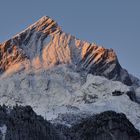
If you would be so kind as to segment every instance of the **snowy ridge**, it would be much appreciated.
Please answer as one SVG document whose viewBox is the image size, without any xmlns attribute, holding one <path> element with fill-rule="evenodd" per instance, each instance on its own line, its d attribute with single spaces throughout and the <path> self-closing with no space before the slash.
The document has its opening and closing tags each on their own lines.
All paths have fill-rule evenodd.
<svg viewBox="0 0 140 140">
<path fill-rule="evenodd" d="M 120 81 L 128 85 L 138 84 L 133 82 L 130 76 L 127 71 L 122 68 L 119 63 L 116 55 L 112 49 L 107 49 L 101 46 L 98 46 L 94 43 L 89 43 L 85 41 L 82 41 L 62 31 L 56 22 L 50 18 L 46 16 L 44 16 L 32 25 L 31 25 L 26 29 L 13 37 L 13 38 L 5 42 L 0 44 L 0 69 L 1 73 L 7 72 L 10 73 L 13 71 L 17 71 L 22 68 L 25 68 L 26 70 L 44 68 L 49 69 L 49 68 L 59 64 L 64 64 L 71 65 L 77 69 L 78 71 L 85 70 L 86 72 L 107 77 L 109 79 Z M 16 66 L 16 70 L 15 69 Z"/>
<path fill-rule="evenodd" d="M 3 78 L 0 82 L 0 104 L 13 105 L 17 103 L 23 105 L 28 105 L 32 106 L 35 111 L 43 116 L 48 120 L 51 120 L 52 122 L 61 114 L 84 114 L 94 114 L 102 112 L 108 110 L 113 110 L 117 112 L 123 112 L 130 120 L 134 124 L 136 128 L 140 129 L 140 123 L 139 125 L 140 120 L 139 115 L 140 117 L 140 107 L 137 103 L 132 101 L 127 94 L 127 92 L 131 91 L 131 88 L 119 82 L 112 81 L 100 76 L 87 75 L 87 78 L 74 71 L 70 68 L 65 65 L 59 65 L 47 71 L 45 70 L 41 70 L 37 72 L 31 72 L 27 73 L 22 71 L 14 74 L 9 77 Z M 123 95 L 115 96 L 112 94 L 115 91 L 121 91 Z M 64 124 L 63 120 L 60 121 Z M 71 124 L 66 124 L 69 125 Z"/>
<path fill-rule="evenodd" d="M 42 17 L 38 20 L 38 21 L 31 25 L 27 28 L 21 32 L 17 34 L 13 37 L 13 39 L 19 37 L 17 36 L 22 36 L 22 35 L 30 30 L 42 31 L 44 33 L 51 34 L 55 32 L 59 32 L 60 31 L 60 27 L 58 26 L 56 22 L 49 17 L 48 16 L 44 16 Z"/>
<path fill-rule="evenodd" d="M 9 106 L 12 106 L 16 104 L 25 105 L 29 105 L 39 114 L 48 120 L 54 121 L 62 115 L 77 114 L 86 114 L 90 115 L 102 112 L 108 110 L 113 110 L 117 112 L 123 112 L 135 126 L 140 130 L 140 107 L 138 103 L 133 101 L 131 97 L 135 94 L 135 89 L 136 87 L 136 97 L 139 99 L 140 91 L 137 87 L 140 80 L 128 74 L 128 72 L 121 67 L 115 53 L 112 49 L 107 49 L 101 46 L 99 46 L 93 43 L 89 43 L 78 39 L 73 36 L 62 31 L 56 22 L 50 18 L 45 16 L 32 25 L 9 40 L 0 44 L 0 73 L 1 71 L 0 80 L 0 104 L 5 104 Z M 65 122 L 63 119 L 59 122 L 66 123 L 71 126 L 71 122 Z"/>
</svg>

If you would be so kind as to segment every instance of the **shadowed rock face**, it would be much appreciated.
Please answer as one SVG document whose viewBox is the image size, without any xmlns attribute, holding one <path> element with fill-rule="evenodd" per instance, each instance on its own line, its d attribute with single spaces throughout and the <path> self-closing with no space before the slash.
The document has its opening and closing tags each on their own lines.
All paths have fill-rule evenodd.
<svg viewBox="0 0 140 140">
<path fill-rule="evenodd" d="M 66 131 L 65 130 L 65 135 L 71 140 L 140 140 L 140 134 L 129 121 L 125 116 L 124 114 L 121 114 L 110 111 L 106 112 L 104 112 L 98 115 L 93 116 L 85 119 L 79 124 L 74 126 Z"/>
<path fill-rule="evenodd" d="M 108 111 L 91 117 L 86 118 L 82 120 L 78 123 L 69 128 L 68 127 L 55 124 L 55 126 L 46 121 L 40 116 L 38 116 L 35 114 L 30 106 L 23 107 L 21 106 L 17 106 L 12 109 L 10 109 L 5 106 L 1 107 L 0 105 L 0 140 L 139 140 L 140 138 L 140 134 L 123 114 L 116 113 L 112 111 Z"/>
<path fill-rule="evenodd" d="M 0 140 L 63 140 L 63 138 L 61 138 L 55 128 L 48 122 L 44 120 L 41 116 L 37 116 L 33 111 L 31 107 L 27 106 L 25 107 L 17 106 L 12 109 L 8 109 L 8 108 L 4 106 L 5 107 L 0 107 Z"/>
<path fill-rule="evenodd" d="M 15 69 L 13 65 L 16 65 L 17 72 L 21 65 L 25 67 L 30 67 L 37 69 L 42 67 L 49 68 L 52 66 L 60 64 L 65 64 L 72 65 L 77 68 L 78 71 L 84 70 L 89 73 L 96 75 L 101 75 L 106 77 L 110 79 L 121 81 L 128 85 L 132 85 L 133 83 L 127 71 L 122 68 L 119 63 L 116 55 L 112 49 L 107 49 L 97 45 L 89 43 L 85 41 L 82 41 L 69 34 L 63 32 L 54 20 L 46 16 L 44 16 L 32 25 L 23 31 L 16 35 L 11 39 L 0 44 L 0 72 L 3 73 L 8 70 Z"/>
</svg>

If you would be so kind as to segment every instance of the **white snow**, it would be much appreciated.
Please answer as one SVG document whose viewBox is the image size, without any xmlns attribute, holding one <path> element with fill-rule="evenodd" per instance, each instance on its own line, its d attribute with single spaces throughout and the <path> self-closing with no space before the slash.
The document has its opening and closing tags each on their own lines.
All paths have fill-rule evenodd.
<svg viewBox="0 0 140 140">
<path fill-rule="evenodd" d="M 102 53 L 105 53 L 105 48 L 96 46 L 92 46 L 91 43 L 77 39 L 69 34 L 67 34 L 61 31 L 56 22 L 52 20 L 48 17 L 43 17 L 38 21 L 22 32 L 13 37 L 11 42 L 11 46 L 16 44 L 12 44 L 19 39 L 23 44 L 19 46 L 15 46 L 18 51 L 18 53 L 25 54 L 27 57 L 21 61 L 14 64 L 11 62 L 12 66 L 8 67 L 8 70 L 3 73 L 0 78 L 0 104 L 5 104 L 9 106 L 12 106 L 16 104 L 27 105 L 31 105 L 34 110 L 45 118 L 52 121 L 57 118 L 59 114 L 71 113 L 88 114 L 97 113 L 108 110 L 112 110 L 124 113 L 135 126 L 137 128 L 140 130 L 140 106 L 138 103 L 131 101 L 129 97 L 126 94 L 126 92 L 131 90 L 131 88 L 125 85 L 120 82 L 112 81 L 100 76 L 94 76 L 89 73 L 86 77 L 86 72 L 75 72 L 78 66 L 78 70 L 82 70 L 79 68 L 86 68 L 86 71 L 97 61 L 97 64 L 100 58 Z M 82 63 L 78 63 L 82 61 L 89 48 L 91 49 L 96 48 L 87 56 L 87 60 L 81 64 Z M 112 96 L 112 92 L 116 90 L 120 91 L 125 93 L 120 96 Z M 115 67 L 112 64 L 104 73 L 106 74 L 110 72 Z M 95 52 L 98 54 L 92 62 L 86 67 L 85 66 L 92 59 Z M 135 95 L 140 99 L 140 93 L 138 88 Z M 121 77 L 126 76 L 127 72 L 122 70 Z M 20 40 L 22 34 L 26 34 L 24 40 Z M 28 44 L 24 42 L 27 38 L 29 39 Z M 111 60 L 107 58 L 106 64 Z M 113 53 L 110 57 L 115 54 L 112 51 L 109 53 Z M 132 77 L 134 81 L 137 78 Z M 6 51 L 4 55 L 8 55 Z M 2 45 L 4 45 L 5 41 Z M 114 58 L 115 56 L 111 57 Z"/>
<path fill-rule="evenodd" d="M 94 76 L 89 73 L 86 78 L 82 76 L 66 65 L 58 65 L 48 70 L 42 69 L 35 71 L 34 70 L 30 71 L 24 71 L 10 75 L 4 78 L 0 78 L 0 103 L 3 104 L 10 105 L 8 106 L 14 105 L 17 103 L 23 105 L 31 105 L 36 112 L 41 115 L 45 118 L 53 121 L 59 114 L 72 113 L 77 113 L 82 114 L 83 112 L 88 113 L 99 113 L 103 111 L 109 110 L 113 110 L 117 112 L 123 112 L 135 126 L 137 128 L 140 130 L 140 105 L 130 100 L 130 99 L 125 93 L 131 89 L 131 88 L 125 85 L 120 82 L 114 81 L 109 80 L 103 77 L 98 76 Z M 112 91 L 118 90 L 124 92 L 124 94 L 120 96 L 112 96 Z M 72 106 L 70 110 L 68 106 Z"/>
</svg>

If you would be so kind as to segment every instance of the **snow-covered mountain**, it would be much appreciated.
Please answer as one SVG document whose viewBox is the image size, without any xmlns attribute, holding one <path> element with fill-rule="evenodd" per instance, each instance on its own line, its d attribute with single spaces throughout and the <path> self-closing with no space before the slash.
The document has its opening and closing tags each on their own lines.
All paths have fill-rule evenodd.
<svg viewBox="0 0 140 140">
<path fill-rule="evenodd" d="M 35 113 L 30 106 L 24 106 L 26 107 L 18 106 L 17 105 L 12 108 L 11 108 L 4 106 L 0 106 L 0 140 L 94 140 L 107 140 L 112 140 L 116 139 L 123 140 L 139 140 L 140 138 L 140 134 L 139 132 L 126 117 L 124 114 L 120 113 L 116 113 L 112 111 L 108 111 L 98 114 L 91 116 L 88 118 L 83 119 L 80 123 L 75 125 L 70 128 L 66 126 L 60 125 L 55 126 L 55 125 L 45 120 L 40 116 Z"/>
<path fill-rule="evenodd" d="M 0 44 L 0 101 L 1 104 L 12 105 L 18 104 L 25 105 L 30 105 L 37 113 L 42 115 L 45 118 L 55 123 L 62 123 L 70 126 L 74 123 L 72 119 L 73 115 L 82 117 L 91 115 L 105 111 L 110 110 L 118 112 L 123 112 L 135 126 L 140 130 L 140 105 L 138 104 L 140 91 L 138 88 L 139 84 L 139 80 L 131 75 L 124 69 L 120 65 L 115 52 L 111 49 L 107 49 L 94 43 L 90 43 L 85 41 L 82 41 L 67 33 L 63 32 L 56 22 L 47 16 L 44 16 L 35 23 L 16 35 L 12 38 Z"/>
<path fill-rule="evenodd" d="M 103 46 L 98 46 L 94 43 L 90 43 L 85 41 L 81 41 L 73 36 L 62 31 L 55 21 L 48 17 L 44 16 L 35 23 L 23 31 L 16 35 L 11 39 L 0 44 L 0 69 L 2 74 L 6 71 L 10 71 L 15 70 L 16 66 L 16 72 L 18 68 L 19 70 L 20 65 L 24 65 L 25 68 L 30 67 L 29 69 L 34 68 L 32 69 L 37 69 L 42 67 L 49 68 L 59 64 L 65 64 L 70 65 L 79 71 L 84 70 L 89 73 L 96 75 L 101 75 L 106 77 L 110 79 L 121 81 L 126 84 L 130 85 L 134 84 L 130 76 L 127 71 L 122 68 L 119 63 L 116 55 L 112 49 L 108 49 L 101 47 Z"/>
</svg>

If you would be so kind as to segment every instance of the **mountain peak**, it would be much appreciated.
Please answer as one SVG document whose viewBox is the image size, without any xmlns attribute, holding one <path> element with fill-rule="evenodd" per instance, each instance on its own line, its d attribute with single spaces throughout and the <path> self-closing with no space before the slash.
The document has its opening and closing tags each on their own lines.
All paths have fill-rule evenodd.
<svg viewBox="0 0 140 140">
<path fill-rule="evenodd" d="M 0 44 L 0 69 L 1 73 L 5 72 L 16 64 L 23 64 L 23 62 L 28 63 L 31 69 L 45 68 L 49 69 L 53 66 L 60 64 L 65 64 L 74 66 L 78 70 L 86 71 L 88 73 L 92 73 L 92 74 L 104 76 L 110 79 L 121 81 L 128 85 L 132 84 L 131 78 L 129 76 L 128 72 L 121 67 L 115 53 L 112 49 L 108 49 L 101 46 L 96 45 L 95 43 L 91 43 L 84 41 L 80 40 L 73 36 L 62 31 L 58 25 L 54 20 L 47 16 L 43 16 L 37 21 L 21 32 L 16 35 L 11 39 L 7 41 Z M 13 69 L 15 70 L 15 66 Z"/>
<path fill-rule="evenodd" d="M 43 15 L 45 16 L 43 16 L 38 20 L 40 21 L 44 21 L 50 18 L 51 19 L 49 16 Z"/>
<path fill-rule="evenodd" d="M 13 38 L 17 38 L 16 37 L 21 35 L 26 32 L 34 31 L 38 32 L 42 32 L 46 34 L 51 34 L 56 33 L 61 31 L 59 30 L 61 30 L 56 21 L 55 21 L 51 18 L 48 16 L 42 16 L 41 18 L 36 21 L 36 22 L 32 24 L 24 30 L 15 35 Z"/>
<path fill-rule="evenodd" d="M 47 16 L 44 16 L 42 17 L 36 22 L 29 27 L 29 28 L 33 29 L 31 28 L 36 28 L 37 31 L 43 31 L 43 33 L 45 33 L 49 30 L 52 30 L 50 32 L 52 33 L 53 32 L 57 30 L 57 31 L 61 29 L 60 28 L 57 23 L 56 21 L 55 21 L 51 18 Z"/>
</svg>

